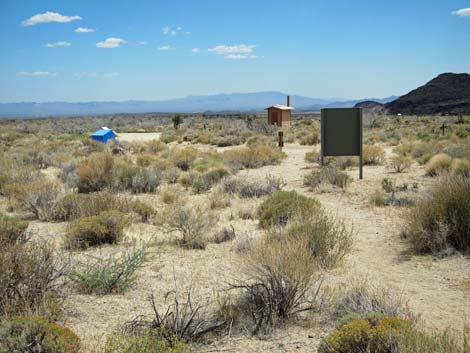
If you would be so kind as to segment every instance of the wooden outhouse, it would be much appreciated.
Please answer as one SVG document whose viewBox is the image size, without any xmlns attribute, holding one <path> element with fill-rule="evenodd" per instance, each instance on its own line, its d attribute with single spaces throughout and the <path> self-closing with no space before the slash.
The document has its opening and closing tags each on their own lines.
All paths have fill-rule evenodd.
<svg viewBox="0 0 470 353">
<path fill-rule="evenodd" d="M 294 108 L 290 107 L 290 97 L 287 97 L 287 105 L 276 105 L 265 108 L 268 112 L 268 123 L 274 125 L 281 127 L 291 127 L 291 112 Z"/>
</svg>

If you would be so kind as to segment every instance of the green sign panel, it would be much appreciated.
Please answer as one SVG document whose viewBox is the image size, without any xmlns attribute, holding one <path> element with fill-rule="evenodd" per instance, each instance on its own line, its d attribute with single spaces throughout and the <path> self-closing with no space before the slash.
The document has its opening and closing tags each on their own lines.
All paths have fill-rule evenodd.
<svg viewBox="0 0 470 353">
<path fill-rule="evenodd" d="M 324 157 L 329 156 L 360 156 L 360 178 L 362 179 L 362 108 L 331 108 L 331 109 L 321 109 L 321 154 L 322 166 Z"/>
</svg>

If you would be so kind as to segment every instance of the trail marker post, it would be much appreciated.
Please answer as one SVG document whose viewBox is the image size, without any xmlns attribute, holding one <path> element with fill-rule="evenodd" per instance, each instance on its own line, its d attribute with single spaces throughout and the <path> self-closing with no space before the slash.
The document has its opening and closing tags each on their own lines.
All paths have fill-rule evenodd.
<svg viewBox="0 0 470 353">
<path fill-rule="evenodd" d="M 359 156 L 359 178 L 363 180 L 363 150 L 362 145 L 363 143 L 362 128 L 363 113 L 362 108 L 330 108 L 321 110 L 321 165 L 324 166 L 324 157 L 331 156 Z"/>
</svg>

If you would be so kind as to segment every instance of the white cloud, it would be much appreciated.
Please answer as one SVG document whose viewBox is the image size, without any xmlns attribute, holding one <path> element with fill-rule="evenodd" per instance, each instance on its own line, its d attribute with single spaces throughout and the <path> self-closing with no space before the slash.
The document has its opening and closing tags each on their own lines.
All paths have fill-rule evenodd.
<svg viewBox="0 0 470 353">
<path fill-rule="evenodd" d="M 77 73 L 73 76 L 80 78 L 84 78 L 95 77 L 97 76 L 97 73 L 95 72 L 79 72 L 81 73 Z"/>
<path fill-rule="evenodd" d="M 56 76 L 57 74 L 58 73 L 53 73 L 45 71 L 26 72 L 25 72 L 24 71 L 20 72 L 19 71 L 18 75 L 23 76 Z"/>
<path fill-rule="evenodd" d="M 162 28 L 162 33 L 165 35 L 172 35 L 174 36 L 180 34 L 184 34 L 188 35 L 192 33 L 191 32 L 185 31 L 184 32 L 183 27 L 179 26 L 175 27 L 170 26 L 166 26 Z"/>
<path fill-rule="evenodd" d="M 37 14 L 33 16 L 28 19 L 21 22 L 22 27 L 23 26 L 33 26 L 37 24 L 55 22 L 61 23 L 65 23 L 70 22 L 75 20 L 79 20 L 83 19 L 79 16 L 65 16 L 58 13 L 52 12 L 47 11 L 47 12 L 41 14 Z"/>
<path fill-rule="evenodd" d="M 462 17 L 466 17 L 470 16 L 470 8 L 463 8 L 452 12 L 452 14 L 458 16 Z"/>
<path fill-rule="evenodd" d="M 146 41 L 141 41 L 136 44 L 140 46 L 146 45 L 149 43 Z"/>
<path fill-rule="evenodd" d="M 103 77 L 106 78 L 113 78 L 119 76 L 119 73 L 114 72 L 112 73 L 107 73 L 103 74 Z"/>
<path fill-rule="evenodd" d="M 239 45 L 230 46 L 224 45 L 219 45 L 213 48 L 208 49 L 209 52 L 214 52 L 214 53 L 219 55 L 228 54 L 244 54 L 251 53 L 256 46 L 254 45 L 248 45 L 243 44 Z"/>
<path fill-rule="evenodd" d="M 224 59 L 230 59 L 234 60 L 245 59 L 255 59 L 258 57 L 255 55 L 237 54 L 229 54 L 224 56 Z"/>
<path fill-rule="evenodd" d="M 57 41 L 59 42 L 49 43 L 48 43 L 42 46 L 49 48 L 60 47 L 67 47 L 71 46 L 71 43 L 64 41 Z"/>
<path fill-rule="evenodd" d="M 79 27 L 75 29 L 75 32 L 78 33 L 90 33 L 95 32 L 95 29 L 83 27 Z"/>
<path fill-rule="evenodd" d="M 196 53 L 200 53 L 201 49 L 200 51 L 200 48 L 193 48 L 191 51 L 191 52 Z"/>
<path fill-rule="evenodd" d="M 165 46 L 160 46 L 158 49 L 158 50 L 163 51 L 167 51 L 172 49 L 173 48 L 169 45 L 163 45 Z"/>
<path fill-rule="evenodd" d="M 120 44 L 126 43 L 126 41 L 124 39 L 111 37 L 112 38 L 107 38 L 107 39 L 101 42 L 96 43 L 96 47 L 99 48 L 116 48 L 120 46 Z"/>
</svg>

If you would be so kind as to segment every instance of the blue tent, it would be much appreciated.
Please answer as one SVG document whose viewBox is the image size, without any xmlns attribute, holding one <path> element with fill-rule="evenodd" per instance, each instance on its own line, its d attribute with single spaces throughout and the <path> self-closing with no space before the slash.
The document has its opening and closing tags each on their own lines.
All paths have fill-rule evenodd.
<svg viewBox="0 0 470 353">
<path fill-rule="evenodd" d="M 116 135 L 113 130 L 107 129 L 99 129 L 91 135 L 91 138 L 96 141 L 103 142 L 101 143 L 105 143 L 109 140 L 112 140 L 116 138 Z"/>
</svg>

